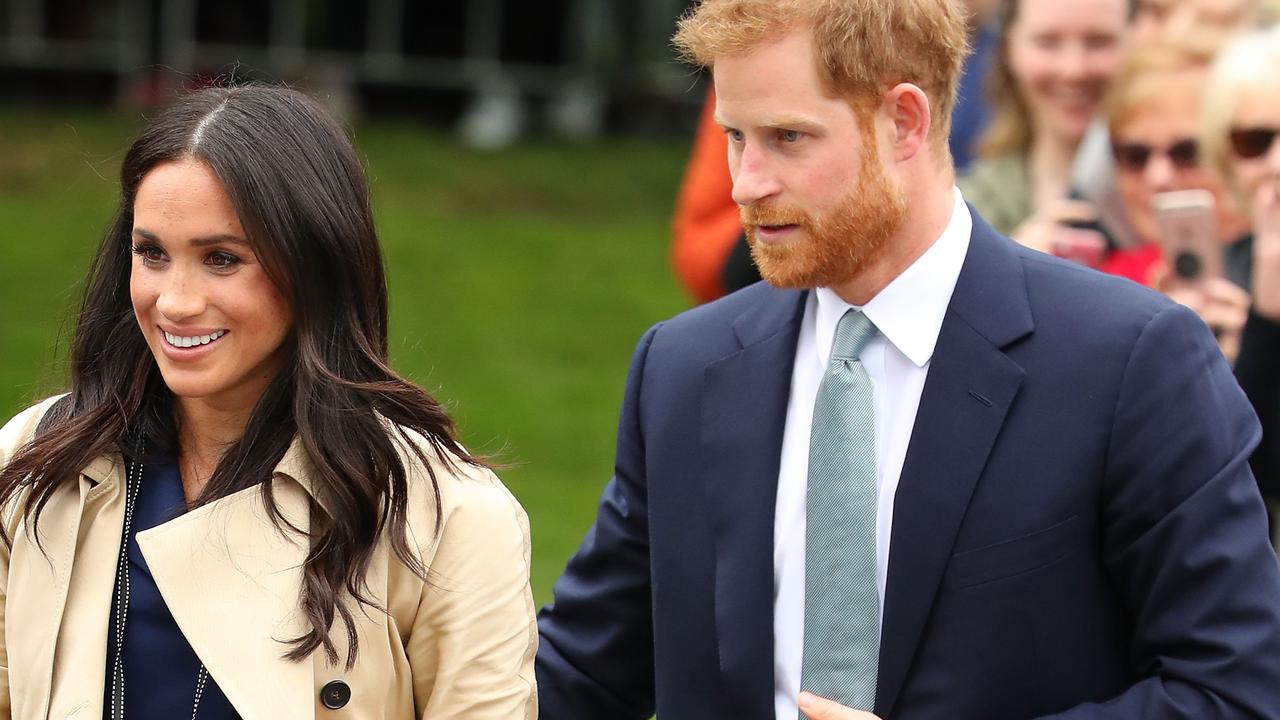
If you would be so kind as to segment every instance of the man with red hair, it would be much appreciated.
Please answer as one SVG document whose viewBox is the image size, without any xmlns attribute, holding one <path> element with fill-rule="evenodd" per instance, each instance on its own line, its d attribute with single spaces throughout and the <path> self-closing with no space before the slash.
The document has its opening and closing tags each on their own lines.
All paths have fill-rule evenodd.
<svg viewBox="0 0 1280 720">
<path fill-rule="evenodd" d="M 1192 312 L 1144 288 L 1023 248 L 998 235 L 962 201 L 947 147 L 948 121 L 966 42 L 959 0 L 707 0 L 682 20 L 675 44 L 695 63 L 713 69 L 717 122 L 727 133 L 732 192 L 764 282 L 657 325 L 642 338 L 633 360 L 621 413 L 616 464 L 594 525 L 540 618 L 539 697 L 545 719 L 694 718 L 849 720 L 864 718 L 1277 718 L 1280 709 L 1280 572 L 1268 541 L 1265 512 L 1246 460 L 1259 438 L 1257 421 L 1208 331 Z"/>
</svg>

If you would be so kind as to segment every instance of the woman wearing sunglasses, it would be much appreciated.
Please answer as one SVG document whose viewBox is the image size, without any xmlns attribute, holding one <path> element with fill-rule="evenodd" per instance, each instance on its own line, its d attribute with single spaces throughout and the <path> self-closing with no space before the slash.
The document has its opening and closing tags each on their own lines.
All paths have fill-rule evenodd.
<svg viewBox="0 0 1280 720">
<path fill-rule="evenodd" d="M 1250 234 L 1250 220 L 1241 203 L 1234 202 L 1220 175 L 1261 188 L 1266 175 L 1258 148 L 1269 125 L 1261 110 L 1278 111 L 1276 90 L 1267 88 L 1265 82 L 1276 83 L 1280 66 L 1271 59 L 1256 65 L 1238 91 L 1221 98 L 1224 68 L 1240 69 L 1241 62 L 1223 63 L 1232 53 L 1224 54 L 1210 75 L 1208 48 L 1165 44 L 1138 49 L 1118 75 L 1105 103 L 1116 166 L 1116 183 L 1129 221 L 1142 244 L 1113 251 L 1103 260 L 1102 269 L 1157 288 L 1196 311 L 1217 336 L 1224 355 L 1236 365 L 1237 375 L 1264 423 L 1263 441 L 1251 459 L 1261 487 L 1275 489 L 1275 420 L 1280 411 L 1280 388 L 1275 387 L 1278 361 L 1276 327 L 1251 307 L 1250 289 L 1257 298 L 1272 298 L 1280 273 L 1276 250 L 1263 257 L 1258 251 L 1276 244 L 1255 243 Z M 1214 199 L 1207 248 L 1219 251 L 1220 275 L 1180 280 L 1174 262 L 1164 257 L 1157 203 L 1163 192 L 1204 190 Z M 1200 113 L 1206 105 L 1221 111 L 1213 131 L 1205 132 Z M 1221 164 L 1222 174 L 1210 170 Z"/>
<path fill-rule="evenodd" d="M 1188 190 L 1205 190 L 1213 196 L 1213 233 L 1229 257 L 1224 274 L 1237 285 L 1243 285 L 1248 275 L 1247 262 L 1232 244 L 1248 232 L 1247 219 L 1227 202 L 1223 186 L 1201 161 L 1197 129 L 1202 96 L 1205 91 L 1208 66 L 1213 57 L 1213 47 L 1161 44 L 1137 47 L 1116 76 L 1104 106 L 1115 164 L 1115 184 L 1137 243 L 1134 247 L 1114 250 L 1104 260 L 1100 269 L 1152 286 L 1162 286 L 1165 274 L 1156 199 L 1163 193 Z M 1240 297 L 1222 284 L 1239 323 L 1230 317 L 1213 324 L 1240 325 L 1244 320 Z M 1234 341 L 1227 337 L 1223 350 L 1234 357 Z"/>
<path fill-rule="evenodd" d="M 1270 30 L 1244 35 L 1228 46 L 1216 60 L 1209 75 L 1200 124 L 1204 162 L 1229 189 L 1227 200 L 1248 214 L 1253 231 L 1238 243 L 1250 262 L 1249 273 L 1243 280 L 1251 298 L 1236 367 L 1237 378 L 1253 403 L 1263 425 L 1263 441 L 1251 459 L 1254 472 L 1276 518 L 1275 506 L 1280 500 L 1280 448 L 1275 439 L 1280 430 L 1280 310 L 1280 138 L 1280 25 Z"/>
<path fill-rule="evenodd" d="M 184 97 L 150 123 L 123 157 L 120 204 L 93 262 L 71 349 L 69 392 L 24 411 L 0 432 L 0 719 L 103 718 L 114 720 L 289 718 L 528 720 L 537 715 L 532 676 L 536 634 L 529 584 L 529 536 L 525 513 L 485 465 L 460 445 L 445 406 L 389 367 L 386 281 L 363 170 L 347 135 L 315 102 L 295 91 L 270 86 L 204 90 Z"/>
</svg>

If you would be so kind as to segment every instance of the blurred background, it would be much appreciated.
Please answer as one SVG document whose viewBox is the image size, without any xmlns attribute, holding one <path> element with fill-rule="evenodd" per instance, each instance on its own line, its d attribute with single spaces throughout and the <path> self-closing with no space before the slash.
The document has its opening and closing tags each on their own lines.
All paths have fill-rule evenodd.
<svg viewBox="0 0 1280 720">
<path fill-rule="evenodd" d="M 689 0 L 464 0 L 452 4 L 390 0 L 0 0 L 0 419 L 64 387 L 66 347 L 84 273 L 116 202 L 121 155 L 150 112 L 184 89 L 250 80 L 286 83 L 318 97 L 350 125 L 367 170 L 390 279 L 393 363 L 450 405 L 469 448 L 510 465 L 501 475 L 529 511 L 533 532 L 533 588 L 539 605 L 585 532 L 611 468 L 616 417 L 631 348 L 648 325 L 757 279 L 730 192 L 725 136 L 711 120 L 706 78 L 675 61 L 669 39 Z M 1280 534 L 1280 208 L 1280 0 L 966 0 L 972 46 L 952 120 L 951 146 L 965 198 L 989 221 L 1019 242 L 1148 285 L 1195 309 L 1212 329 L 1263 424 L 1263 442 L 1250 459 Z M 1182 277 L 1181 262 L 1187 254 L 1218 272 Z"/>
<path fill-rule="evenodd" d="M 551 0 L 535 3 L 495 0 L 442 3 L 330 0 L 0 0 L 0 414 L 4 419 L 64 386 L 66 350 L 85 271 L 117 201 L 119 162 L 150 111 L 180 90 L 235 78 L 285 82 L 318 96 L 350 124 L 367 169 L 390 278 L 393 361 L 399 370 L 450 404 L 468 446 L 512 465 L 501 475 L 528 509 L 533 527 L 534 587 L 539 605 L 589 525 L 600 490 L 611 472 L 616 416 L 630 353 L 646 327 L 690 305 L 667 264 L 670 216 L 705 87 L 697 75 L 674 61 L 668 42 L 684 0 Z"/>
</svg>

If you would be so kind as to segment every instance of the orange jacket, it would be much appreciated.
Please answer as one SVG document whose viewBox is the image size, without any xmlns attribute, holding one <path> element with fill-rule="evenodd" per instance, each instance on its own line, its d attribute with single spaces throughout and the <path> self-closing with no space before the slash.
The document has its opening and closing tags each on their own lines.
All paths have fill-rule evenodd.
<svg viewBox="0 0 1280 720">
<path fill-rule="evenodd" d="M 727 141 L 723 131 L 713 122 L 714 94 L 709 92 L 695 137 L 689 162 L 678 194 L 672 226 L 673 236 L 671 259 L 678 277 L 687 290 L 700 302 L 706 302 L 725 294 L 722 278 L 722 271 L 729 254 L 742 232 L 738 208 L 731 196 L 732 184 L 727 165 Z"/>
</svg>

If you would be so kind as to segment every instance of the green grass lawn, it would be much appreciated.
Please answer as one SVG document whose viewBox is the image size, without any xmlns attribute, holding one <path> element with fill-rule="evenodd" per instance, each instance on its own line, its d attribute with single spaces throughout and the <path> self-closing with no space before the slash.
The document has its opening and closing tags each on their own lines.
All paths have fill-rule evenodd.
<svg viewBox="0 0 1280 720">
<path fill-rule="evenodd" d="M 456 148 L 447 137 L 409 123 L 368 122 L 356 129 L 357 146 L 365 158 L 390 277 L 393 362 L 399 370 L 450 404 L 468 446 L 513 465 L 501 474 L 529 512 L 533 531 L 533 587 L 539 605 L 549 600 L 551 585 L 591 521 L 597 496 L 611 471 L 616 416 L 629 356 L 643 329 L 688 305 L 667 264 L 668 218 L 688 145 L 678 141 L 610 141 L 589 147 L 537 142 L 499 153 L 479 154 Z M 67 335 L 84 271 L 114 208 L 119 161 L 141 118 L 86 112 L 0 110 L 0 343 L 0 415 L 6 417 L 62 386 Z"/>
</svg>

